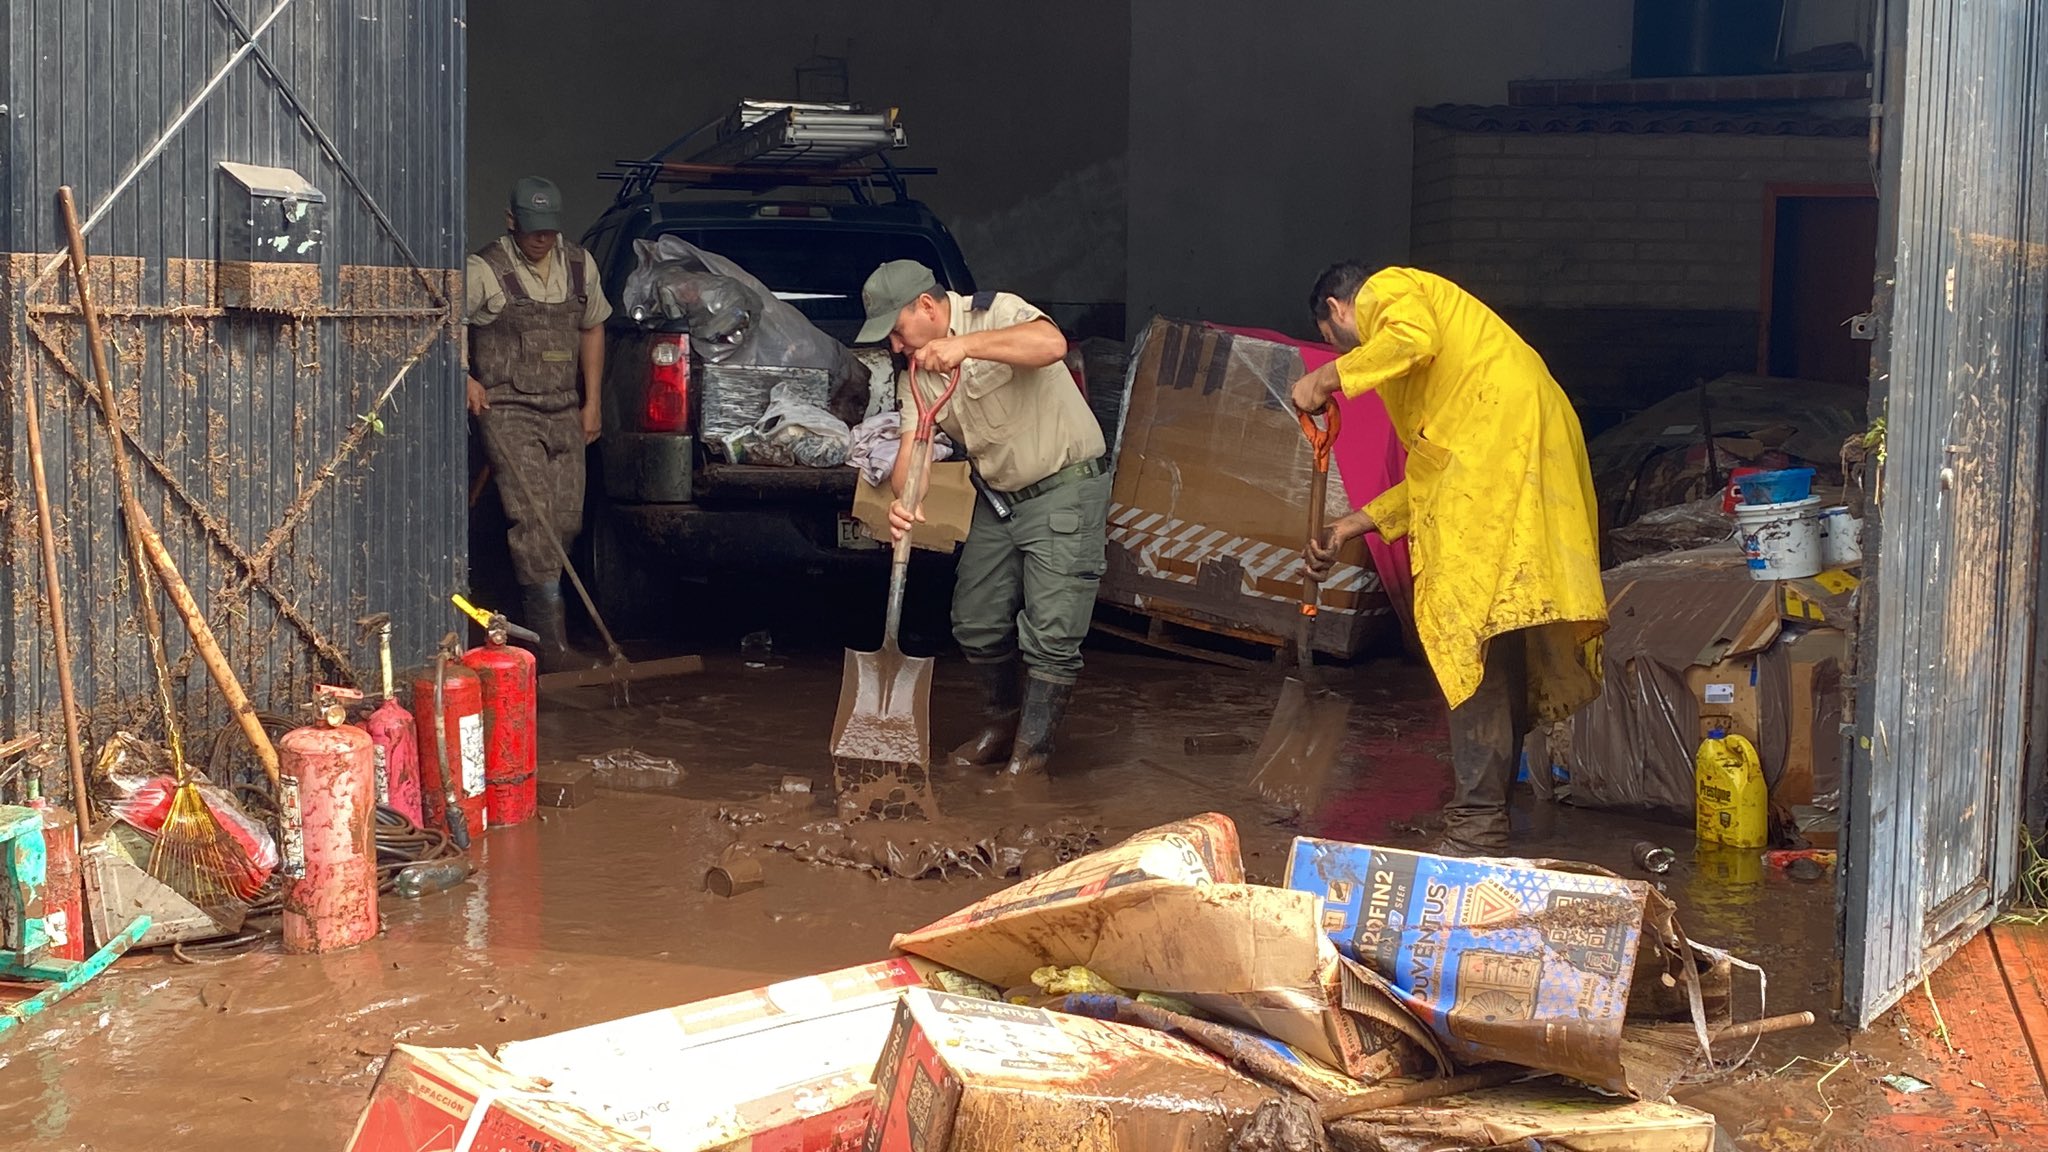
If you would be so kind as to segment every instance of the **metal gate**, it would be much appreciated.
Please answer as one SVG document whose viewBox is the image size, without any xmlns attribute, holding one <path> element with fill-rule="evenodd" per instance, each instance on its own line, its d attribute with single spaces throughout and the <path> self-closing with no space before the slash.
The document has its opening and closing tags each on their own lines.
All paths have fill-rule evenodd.
<svg viewBox="0 0 2048 1152">
<path fill-rule="evenodd" d="M 2015 879 L 2037 570 L 2044 383 L 2044 284 L 2048 284 L 2048 14 L 2038 0 L 1892 0 L 1883 21 L 1883 200 L 1889 249 L 1879 253 L 1880 332 L 1873 379 L 1873 417 L 1886 421 L 1873 516 L 1875 563 L 1865 590 L 1856 726 L 1847 781 L 1843 878 L 1844 1010 L 1850 1022 L 1865 1026 L 1990 921 Z"/>
<path fill-rule="evenodd" d="M 0 0 L 0 366 L 8 447 L 0 456 L 0 725 L 57 733 L 56 679 L 23 436 L 23 390 L 37 393 L 80 701 L 95 739 L 118 727 L 159 728 L 111 464 L 113 439 L 85 386 L 87 358 L 54 202 L 59 185 L 72 185 L 81 208 L 140 497 L 257 706 L 288 713 L 318 679 L 374 688 L 357 617 L 391 612 L 402 651 L 421 654 L 456 621 L 446 597 L 467 578 L 459 334 L 464 89 L 462 0 Z M 295 223 L 291 251 L 250 214 L 249 181 L 309 185 L 325 199 L 316 224 Z M 226 726 L 225 708 L 166 609 L 178 709 L 193 732 Z"/>
</svg>

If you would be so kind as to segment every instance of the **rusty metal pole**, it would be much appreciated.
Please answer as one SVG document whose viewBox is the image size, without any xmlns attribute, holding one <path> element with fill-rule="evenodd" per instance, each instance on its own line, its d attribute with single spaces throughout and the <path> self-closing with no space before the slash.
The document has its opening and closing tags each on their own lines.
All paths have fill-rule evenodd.
<svg viewBox="0 0 2048 1152">
<path fill-rule="evenodd" d="M 65 185 L 58 192 L 69 236 L 70 256 L 86 331 L 97 397 L 108 422 L 115 476 L 128 526 L 131 545 L 152 566 L 181 617 L 202 660 L 230 708 L 273 786 L 278 782 L 278 757 L 274 746 L 169 553 L 136 496 L 127 458 L 126 432 L 116 403 L 99 328 L 97 307 L 91 299 L 86 254 L 71 189 Z M 145 624 L 157 638 L 161 636 L 161 622 L 144 576 L 141 583 Z"/>
<path fill-rule="evenodd" d="M 56 546 L 48 490 L 36 384 L 32 373 L 23 373 L 24 410 L 42 557 L 45 592 L 51 617 L 74 808 L 82 837 L 92 823 L 73 673 L 64 596 L 59 577 Z"/>
</svg>

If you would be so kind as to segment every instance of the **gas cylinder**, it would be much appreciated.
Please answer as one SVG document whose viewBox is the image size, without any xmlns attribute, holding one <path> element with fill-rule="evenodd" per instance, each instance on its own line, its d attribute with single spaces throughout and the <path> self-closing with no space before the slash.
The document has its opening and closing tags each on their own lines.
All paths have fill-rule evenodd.
<svg viewBox="0 0 2048 1152">
<path fill-rule="evenodd" d="M 51 946 L 48 955 L 53 958 L 81 961 L 87 957 L 87 926 L 84 918 L 83 881 L 75 816 L 69 809 L 52 805 L 47 800 L 37 799 L 30 803 L 41 815 L 47 869 L 44 902 L 45 924 Z"/>
<path fill-rule="evenodd" d="M 1715 728 L 1701 744 L 1696 757 L 1696 838 L 1703 843 L 1746 849 L 1763 848 L 1768 840 L 1769 791 L 1755 747 L 1744 737 Z"/>
<path fill-rule="evenodd" d="M 514 826 L 532 817 L 537 807 L 537 659 L 530 651 L 508 645 L 502 617 L 493 615 L 486 627 L 487 644 L 469 650 L 462 660 L 480 679 L 483 699 L 486 808 L 492 827 Z"/>
<path fill-rule="evenodd" d="M 432 662 L 415 674 L 413 692 L 425 826 L 436 830 L 447 826 L 445 797 L 452 790 L 459 798 L 468 836 L 473 845 L 487 827 L 482 683 L 476 674 L 457 658 L 446 661 L 444 690 L 446 713 L 438 722 L 434 714 L 435 666 Z M 445 741 L 448 769 L 453 780 L 443 781 L 439 741 Z"/>
<path fill-rule="evenodd" d="M 318 689 L 315 722 L 290 731 L 278 742 L 280 792 L 297 795 L 297 832 L 303 848 L 304 874 L 289 882 L 283 897 L 282 938 L 287 952 L 314 953 L 349 948 L 375 937 L 379 927 L 375 833 L 375 778 L 373 742 L 366 730 L 346 723 L 345 698 L 361 699 L 360 693 L 324 685 Z"/>
<path fill-rule="evenodd" d="M 388 614 L 371 619 L 379 632 L 383 701 L 366 719 L 363 726 L 373 740 L 377 796 L 380 803 L 404 815 L 416 825 L 426 826 L 422 804 L 417 731 L 412 713 L 396 701 L 390 647 L 391 629 Z"/>
</svg>

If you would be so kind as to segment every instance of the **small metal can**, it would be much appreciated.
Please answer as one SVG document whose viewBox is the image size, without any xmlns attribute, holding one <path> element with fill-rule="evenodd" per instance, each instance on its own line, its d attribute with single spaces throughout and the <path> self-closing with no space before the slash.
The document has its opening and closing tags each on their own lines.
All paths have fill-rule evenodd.
<svg viewBox="0 0 2048 1152">
<path fill-rule="evenodd" d="M 1662 875 L 1669 872 L 1675 860 L 1675 854 L 1673 850 L 1650 841 L 1638 841 L 1633 845 L 1632 854 L 1636 867 L 1651 874 Z"/>
</svg>

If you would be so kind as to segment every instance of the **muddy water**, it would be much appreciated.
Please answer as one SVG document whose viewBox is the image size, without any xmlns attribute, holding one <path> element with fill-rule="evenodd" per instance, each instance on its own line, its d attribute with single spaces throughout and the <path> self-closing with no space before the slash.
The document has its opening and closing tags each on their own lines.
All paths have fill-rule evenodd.
<svg viewBox="0 0 2048 1152">
<path fill-rule="evenodd" d="M 715 655 L 702 676 L 636 686 L 634 710 L 614 711 L 601 687 L 542 714 L 542 759 L 566 759 L 628 746 L 686 769 L 669 793 L 603 792 L 595 803 L 486 836 L 472 882 L 412 903 L 386 898 L 384 933 L 365 947 L 328 956 L 292 957 L 269 951 L 200 966 L 136 957 L 0 1044 L 0 1149 L 340 1148 L 393 1040 L 430 1045 L 499 1044 L 879 956 L 895 931 L 925 923 L 999 887 L 992 879 L 902 881 L 761 852 L 766 887 L 725 900 L 702 891 L 703 874 L 739 833 L 718 810 L 759 801 L 789 775 L 809 777 L 822 802 L 832 775 L 827 753 L 842 669 L 835 653 L 757 669 Z M 1218 809 L 1237 818 L 1254 878 L 1277 879 L 1293 833 L 1248 787 L 1252 754 L 1187 756 L 1186 735 L 1235 731 L 1255 742 L 1272 714 L 1278 678 L 1128 656 L 1095 657 L 1067 723 L 1051 787 L 988 795 L 976 774 L 934 769 L 951 836 L 1080 819 L 1111 839 L 1177 817 Z M 1684 828 L 1526 804 L 1515 813 L 1526 852 L 1592 860 L 1630 876 L 1629 845 L 1646 837 L 1680 849 L 1680 864 L 1664 882 L 1695 936 L 1763 963 L 1771 973 L 1772 1011 L 1829 1010 L 1833 890 L 1766 875 L 1731 884 L 1695 870 Z M 1354 700 L 1347 748 L 1309 832 L 1417 845 L 1448 781 L 1442 712 L 1421 669 L 1388 665 L 1331 674 L 1327 683 Z M 973 727 L 975 701 L 956 661 L 940 660 L 931 706 L 933 744 L 943 750 Z M 1762 1063 L 1773 1068 L 1797 1052 L 1826 1055 L 1839 1037 L 1823 1029 L 1769 1043 Z"/>
</svg>

